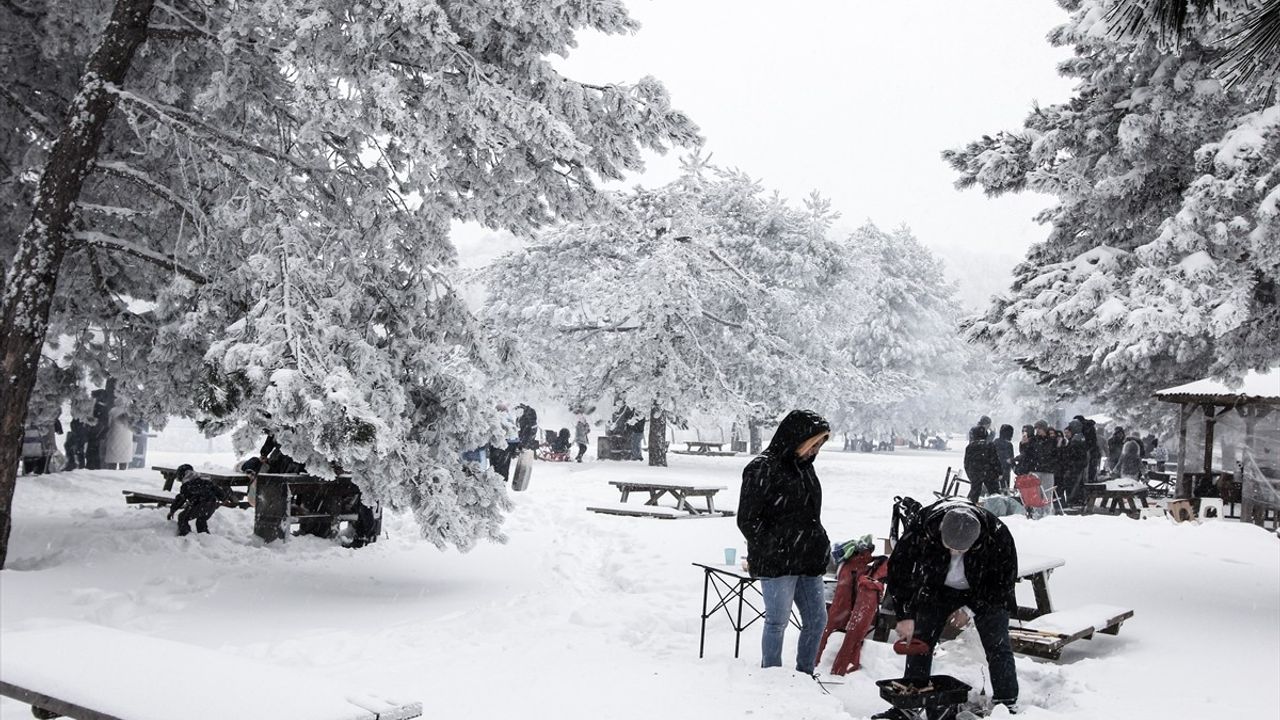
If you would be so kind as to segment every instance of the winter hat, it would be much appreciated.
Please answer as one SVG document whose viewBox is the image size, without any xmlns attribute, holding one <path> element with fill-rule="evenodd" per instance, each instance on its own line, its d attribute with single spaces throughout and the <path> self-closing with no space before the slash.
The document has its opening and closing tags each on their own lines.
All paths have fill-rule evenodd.
<svg viewBox="0 0 1280 720">
<path fill-rule="evenodd" d="M 179 481 L 185 481 L 185 480 L 189 474 L 194 474 L 194 469 L 192 465 L 184 463 L 178 466 L 175 471 L 175 475 Z"/>
<path fill-rule="evenodd" d="M 946 513 L 941 523 L 941 536 L 943 544 L 948 548 L 963 552 L 969 550 L 977 539 L 980 533 L 980 523 L 971 510 L 964 508 L 953 508 Z"/>
<path fill-rule="evenodd" d="M 1037 421 L 1034 425 L 1034 429 L 1042 429 L 1047 430 L 1049 427 L 1048 422 L 1042 419 Z"/>
<path fill-rule="evenodd" d="M 987 429 L 981 425 L 976 425 L 969 432 L 969 438 L 970 442 L 983 440 L 987 439 L 988 435 Z"/>
<path fill-rule="evenodd" d="M 984 415 L 979 418 L 978 425 L 988 429 L 991 425 L 992 421 L 989 416 Z"/>
<path fill-rule="evenodd" d="M 1083 424 L 1078 420 L 1072 420 L 1068 425 L 1068 429 L 1074 434 L 1081 434 L 1083 431 Z"/>
</svg>

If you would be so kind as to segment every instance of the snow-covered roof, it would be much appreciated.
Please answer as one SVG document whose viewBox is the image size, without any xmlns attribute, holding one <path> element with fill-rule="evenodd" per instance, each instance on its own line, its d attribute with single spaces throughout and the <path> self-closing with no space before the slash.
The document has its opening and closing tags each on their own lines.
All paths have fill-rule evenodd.
<svg viewBox="0 0 1280 720">
<path fill-rule="evenodd" d="M 1175 402 L 1200 399 L 1208 400 L 1217 398 L 1236 402 L 1242 399 L 1260 400 L 1280 402 L 1280 366 L 1261 373 L 1250 370 L 1239 384 L 1229 384 L 1215 379 L 1205 379 L 1155 392 L 1156 399 Z"/>
</svg>

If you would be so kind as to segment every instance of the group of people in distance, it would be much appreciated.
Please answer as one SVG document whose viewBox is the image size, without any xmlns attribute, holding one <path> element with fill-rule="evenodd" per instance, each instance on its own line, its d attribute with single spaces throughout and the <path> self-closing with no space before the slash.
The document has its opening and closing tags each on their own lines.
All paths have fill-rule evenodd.
<svg viewBox="0 0 1280 720">
<path fill-rule="evenodd" d="M 1044 497 L 1052 499 L 1057 492 L 1064 507 L 1083 506 L 1086 485 L 1097 481 L 1102 468 L 1115 477 L 1139 477 L 1142 457 L 1161 457 L 1157 438 L 1151 434 L 1144 440 L 1126 435 L 1123 428 L 1117 427 L 1105 443 L 1100 439 L 1095 421 L 1077 415 L 1061 430 L 1053 428 L 1044 419 L 1022 427 L 1020 437 L 1014 446 L 1014 428 L 1007 424 L 1002 425 L 996 437 L 991 437 L 991 419 L 984 415 L 970 431 L 964 457 L 965 474 L 970 483 L 968 499 L 976 504 L 982 496 L 1009 493 L 1011 475 L 1033 475 L 1039 480 Z M 1053 512 L 1051 505 L 1036 513 Z"/>
<path fill-rule="evenodd" d="M 933 651 L 950 616 L 961 607 L 969 608 L 986 653 L 996 703 L 1017 713 L 1018 685 L 1009 633 L 1009 616 L 1016 608 L 1017 553 L 1012 535 L 996 516 L 971 501 L 951 498 L 923 508 L 908 525 L 889 558 L 887 591 L 895 614 L 897 635 L 904 640 L 918 639 L 929 647 L 926 653 L 908 656 L 904 679 L 921 687 L 929 682 Z M 812 676 L 827 615 L 822 583 L 833 548 L 821 521 L 822 489 L 813 463 L 830 434 L 829 423 L 813 411 L 794 410 L 783 419 L 768 447 L 745 467 L 736 522 L 746 541 L 750 572 L 760 580 L 765 606 L 761 667 L 782 666 L 782 642 L 793 604 L 800 612 L 801 626 L 795 670 Z M 906 716 L 895 708 L 872 717 L 902 720 Z"/>
</svg>

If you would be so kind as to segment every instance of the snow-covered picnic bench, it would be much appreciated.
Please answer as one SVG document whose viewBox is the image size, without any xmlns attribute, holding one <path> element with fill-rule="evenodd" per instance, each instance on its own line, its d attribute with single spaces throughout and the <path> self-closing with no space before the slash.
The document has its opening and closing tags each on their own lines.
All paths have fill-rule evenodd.
<svg viewBox="0 0 1280 720">
<path fill-rule="evenodd" d="M 1057 661 L 1064 647 L 1078 640 L 1092 638 L 1095 631 L 1116 636 L 1122 623 L 1134 615 L 1134 611 L 1123 607 L 1101 604 L 1090 604 L 1071 609 L 1045 614 L 1028 621 L 1014 622 L 1010 628 L 1010 638 L 1014 651 Z"/>
<path fill-rule="evenodd" d="M 615 504 L 588 506 L 588 510 L 599 513 L 668 519 L 702 517 L 723 517 L 735 515 L 732 511 L 715 509 L 714 497 L 719 491 L 728 489 L 724 486 L 626 481 L 610 481 L 610 485 L 617 487 L 621 493 L 620 502 Z M 641 506 L 627 506 L 627 502 L 632 492 L 639 493 L 648 493 L 649 499 Z M 690 497 L 701 497 L 706 499 L 706 509 L 696 508 L 688 502 Z M 658 500 L 668 494 L 675 502 L 674 508 L 658 505 Z"/>
<path fill-rule="evenodd" d="M 72 625 L 46 629 L 6 633 L 0 639 L 0 693 L 31 705 L 34 716 L 41 718 L 67 717 L 82 720 L 226 720 L 233 718 L 283 720 L 405 720 L 422 716 L 421 703 L 385 699 L 359 690 L 343 688 L 331 678 L 314 677 L 300 672 L 181 643 L 93 625 Z"/>
</svg>

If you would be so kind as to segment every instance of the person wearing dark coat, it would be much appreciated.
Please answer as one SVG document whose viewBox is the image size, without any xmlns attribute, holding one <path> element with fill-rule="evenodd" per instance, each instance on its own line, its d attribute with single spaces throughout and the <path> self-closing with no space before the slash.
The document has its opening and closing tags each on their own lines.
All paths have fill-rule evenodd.
<svg viewBox="0 0 1280 720">
<path fill-rule="evenodd" d="M 994 494 L 998 490 L 1002 467 L 996 447 L 988 440 L 987 431 L 983 426 L 979 425 L 972 428 L 969 433 L 969 444 L 965 447 L 964 468 L 970 483 L 969 502 L 977 502 L 980 496 Z"/>
<path fill-rule="evenodd" d="M 1095 421 L 1078 415 L 1074 419 L 1080 422 L 1083 430 L 1083 436 L 1087 452 L 1086 478 L 1084 482 L 1091 483 L 1096 482 L 1100 463 L 1099 442 Z"/>
<path fill-rule="evenodd" d="M 64 449 L 66 457 L 65 471 L 87 468 L 86 445 L 88 441 L 90 428 L 86 423 L 76 418 L 72 418 L 69 430 L 65 439 Z"/>
<path fill-rule="evenodd" d="M 1122 452 L 1126 437 L 1123 427 L 1116 427 L 1113 432 L 1107 443 L 1107 468 L 1114 476 L 1116 466 L 1119 461 Z"/>
<path fill-rule="evenodd" d="M 1088 445 L 1085 439 L 1083 425 L 1080 420 L 1073 420 L 1067 425 L 1067 442 L 1061 449 L 1061 477 L 1057 482 L 1063 489 L 1067 504 L 1074 505 L 1083 504 L 1084 486 L 1087 481 L 1089 456 Z"/>
<path fill-rule="evenodd" d="M 923 685 L 929 681 L 933 652 L 949 617 L 961 607 L 969 608 L 985 651 L 990 672 L 994 701 L 1015 711 L 1019 691 L 1009 634 L 1009 616 L 1017 610 L 1014 588 L 1018 575 L 1017 551 L 1012 535 L 996 516 L 977 505 L 958 499 L 945 499 L 922 509 L 890 554 L 887 588 L 897 623 L 897 634 L 906 641 L 917 637 L 929 646 L 930 653 L 907 656 L 905 680 Z M 901 717 L 890 714 L 881 714 L 876 717 Z"/>
<path fill-rule="evenodd" d="M 167 519 L 173 519 L 174 514 L 178 512 L 178 536 L 185 536 L 191 532 L 190 521 L 194 519 L 198 533 L 209 533 L 208 521 L 220 505 L 231 506 L 236 504 L 229 490 L 208 478 L 197 475 L 190 464 L 183 464 L 177 468 L 176 473 L 181 486 L 180 491 L 171 504 Z"/>
<path fill-rule="evenodd" d="M 762 667 L 781 667 L 783 639 L 793 603 L 800 612 L 801 628 L 795 670 L 813 675 L 817 650 L 826 621 L 823 582 L 831 546 L 821 522 L 822 489 L 812 463 L 831 432 L 828 422 L 814 412 L 795 409 L 782 420 L 768 447 L 745 467 L 736 522 L 747 543 L 749 571 L 760 579 L 765 608 L 765 620 L 762 641 Z"/>
<path fill-rule="evenodd" d="M 1010 487 L 1010 479 L 1014 463 L 1015 452 L 1012 442 L 1014 428 L 1008 424 L 1003 424 L 999 430 L 999 437 L 991 442 L 995 448 L 1001 467 L 1001 473 L 999 489 L 1006 492 Z"/>
</svg>

